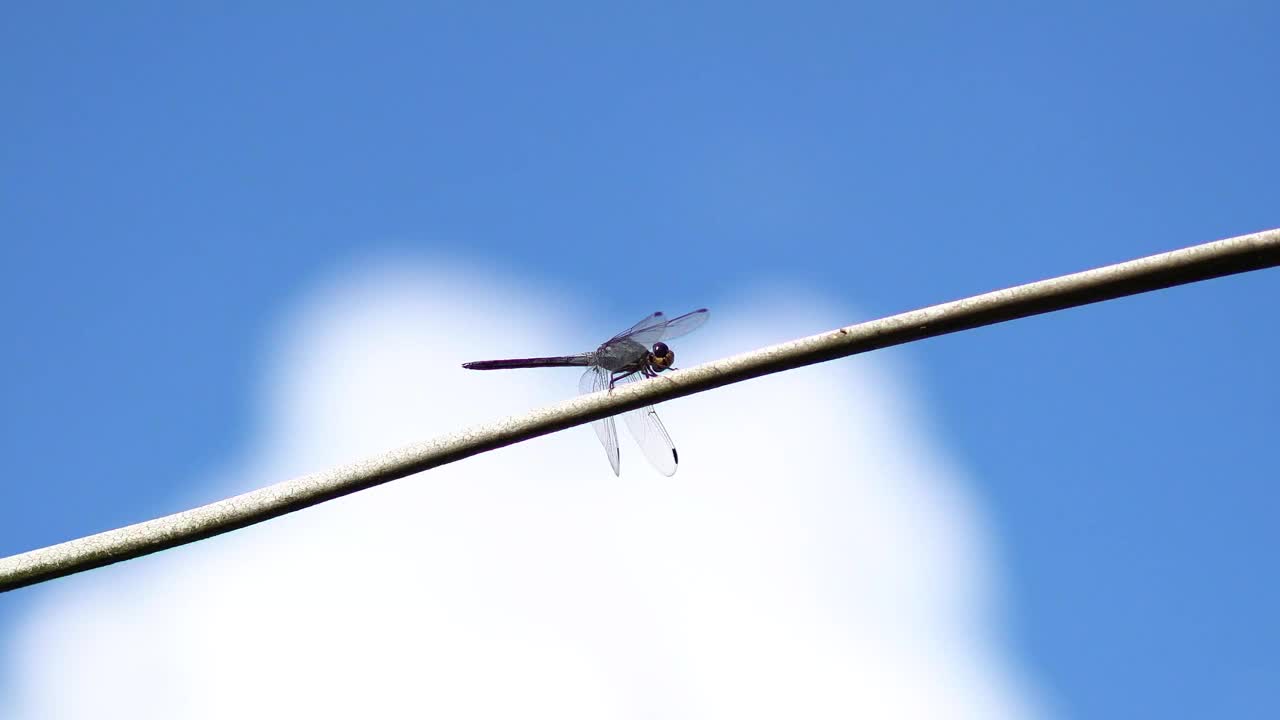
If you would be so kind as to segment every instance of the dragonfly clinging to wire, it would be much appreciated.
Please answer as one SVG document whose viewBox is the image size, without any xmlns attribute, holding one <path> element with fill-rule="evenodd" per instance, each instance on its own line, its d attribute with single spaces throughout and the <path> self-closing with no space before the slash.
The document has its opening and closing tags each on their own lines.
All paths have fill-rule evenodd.
<svg viewBox="0 0 1280 720">
<path fill-rule="evenodd" d="M 709 311 L 704 308 L 670 319 L 660 311 L 651 314 L 627 330 L 602 343 L 595 351 L 564 356 L 477 361 L 462 364 L 464 368 L 478 370 L 583 366 L 587 368 L 579 383 L 579 392 L 588 393 L 612 389 L 618 384 L 655 376 L 666 370 L 673 369 L 675 353 L 665 342 L 688 334 L 704 324 L 709 317 Z M 671 439 L 651 405 L 621 414 L 623 420 L 650 463 L 663 475 L 673 476 L 678 464 L 678 456 Z M 615 474 L 620 476 L 620 456 L 614 417 L 609 417 L 592 423 Z"/>
</svg>

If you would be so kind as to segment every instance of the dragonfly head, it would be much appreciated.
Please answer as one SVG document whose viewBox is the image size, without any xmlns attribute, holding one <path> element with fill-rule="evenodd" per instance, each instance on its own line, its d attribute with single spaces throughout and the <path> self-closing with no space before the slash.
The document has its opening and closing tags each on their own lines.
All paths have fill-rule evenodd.
<svg viewBox="0 0 1280 720">
<path fill-rule="evenodd" d="M 675 358 L 674 352 L 663 342 L 657 342 L 652 346 L 651 359 L 651 364 L 655 370 L 660 371 L 671 368 L 674 362 Z"/>
</svg>

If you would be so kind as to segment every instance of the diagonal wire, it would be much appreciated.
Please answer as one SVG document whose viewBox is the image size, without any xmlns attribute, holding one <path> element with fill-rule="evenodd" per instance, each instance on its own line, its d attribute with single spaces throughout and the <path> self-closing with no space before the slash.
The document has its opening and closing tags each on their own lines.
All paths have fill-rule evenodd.
<svg viewBox="0 0 1280 720">
<path fill-rule="evenodd" d="M 0 593 L 159 551 L 224 533 L 467 457 L 636 408 L 781 371 L 936 336 L 1169 287 L 1280 265 L 1280 229 L 1272 229 L 983 294 L 834 330 L 718 360 L 653 379 L 619 387 L 612 392 L 583 396 L 402 448 L 343 467 L 300 477 L 193 509 L 0 559 Z"/>
</svg>

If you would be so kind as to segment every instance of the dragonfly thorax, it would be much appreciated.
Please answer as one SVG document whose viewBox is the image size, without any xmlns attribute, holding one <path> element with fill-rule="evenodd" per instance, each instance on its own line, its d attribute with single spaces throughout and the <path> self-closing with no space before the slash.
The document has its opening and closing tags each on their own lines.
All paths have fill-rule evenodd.
<svg viewBox="0 0 1280 720">
<path fill-rule="evenodd" d="M 649 354 L 648 348 L 633 341 L 627 340 L 622 340 L 603 345 L 592 355 L 592 363 L 612 372 L 617 372 L 628 368 L 632 368 L 643 362 Z"/>
</svg>

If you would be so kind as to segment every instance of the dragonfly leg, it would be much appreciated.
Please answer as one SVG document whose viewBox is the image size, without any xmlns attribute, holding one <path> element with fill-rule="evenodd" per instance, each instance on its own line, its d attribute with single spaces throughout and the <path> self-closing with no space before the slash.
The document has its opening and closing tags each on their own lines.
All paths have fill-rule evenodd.
<svg viewBox="0 0 1280 720">
<path fill-rule="evenodd" d="M 638 374 L 645 378 L 659 377 L 658 371 L 650 361 L 642 359 L 638 362 L 618 370 L 611 371 L 609 383 L 609 390 L 613 390 L 617 382 L 631 375 Z"/>
<path fill-rule="evenodd" d="M 646 378 L 657 377 L 657 373 L 652 368 L 647 365 L 642 365 L 639 367 L 631 367 L 616 371 L 612 371 L 609 383 L 609 389 L 613 390 L 617 382 L 631 375 L 638 374 Z"/>
</svg>

